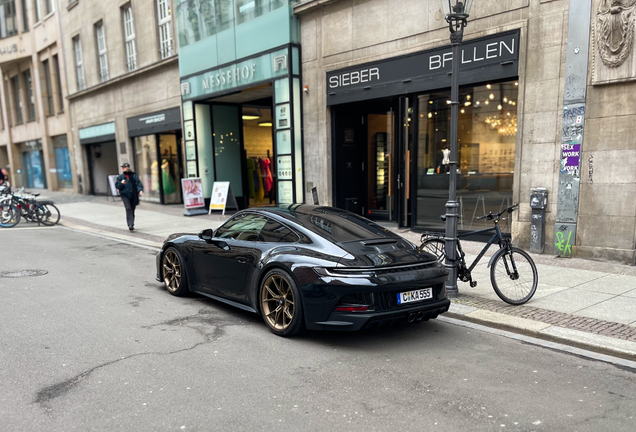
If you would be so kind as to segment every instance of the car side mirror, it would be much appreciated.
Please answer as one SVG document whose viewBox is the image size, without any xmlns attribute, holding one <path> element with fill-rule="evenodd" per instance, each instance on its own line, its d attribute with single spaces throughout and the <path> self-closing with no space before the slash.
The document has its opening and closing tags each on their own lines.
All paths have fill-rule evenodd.
<svg viewBox="0 0 636 432">
<path fill-rule="evenodd" d="M 206 229 L 199 232 L 198 237 L 203 240 L 207 242 L 207 243 L 211 242 L 211 241 L 213 237 L 213 230 L 211 229 Z"/>
</svg>

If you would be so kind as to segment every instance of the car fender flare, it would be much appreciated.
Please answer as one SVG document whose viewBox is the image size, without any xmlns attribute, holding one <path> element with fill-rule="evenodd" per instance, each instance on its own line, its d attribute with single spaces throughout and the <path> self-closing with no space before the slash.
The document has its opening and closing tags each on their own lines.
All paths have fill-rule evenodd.
<svg viewBox="0 0 636 432">
<path fill-rule="evenodd" d="M 275 261 L 266 264 L 258 271 L 260 272 L 257 279 L 257 283 L 255 291 L 255 308 L 260 315 L 262 315 L 260 296 L 260 287 L 263 282 L 266 275 L 270 270 L 278 269 L 286 272 L 293 280 L 300 292 L 300 284 L 295 275 L 292 269 L 288 267 L 282 262 Z M 302 295 L 300 300 L 304 310 L 304 305 Z"/>
</svg>

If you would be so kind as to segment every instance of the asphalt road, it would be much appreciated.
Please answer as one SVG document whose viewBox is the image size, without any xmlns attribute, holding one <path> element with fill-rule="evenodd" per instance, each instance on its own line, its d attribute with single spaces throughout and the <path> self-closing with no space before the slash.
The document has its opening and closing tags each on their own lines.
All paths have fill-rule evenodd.
<svg viewBox="0 0 636 432">
<path fill-rule="evenodd" d="M 48 271 L 47 275 L 16 278 L 0 277 L 0 430 L 5 431 L 294 431 L 636 431 L 636 370 L 578 356 L 438 320 L 385 331 L 356 333 L 311 332 L 292 340 L 271 335 L 259 317 L 201 297 L 175 298 L 154 281 L 154 251 L 62 228 L 17 228 L 0 230 L 2 253 L 0 272 L 30 269 Z"/>
</svg>

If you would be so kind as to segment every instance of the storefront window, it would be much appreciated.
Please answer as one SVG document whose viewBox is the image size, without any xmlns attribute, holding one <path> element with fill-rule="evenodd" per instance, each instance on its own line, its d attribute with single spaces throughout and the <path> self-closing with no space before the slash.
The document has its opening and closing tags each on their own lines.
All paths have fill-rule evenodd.
<svg viewBox="0 0 636 432">
<path fill-rule="evenodd" d="M 26 187 L 39 188 L 46 188 L 46 182 L 44 160 L 41 140 L 35 140 L 17 144 L 20 150 L 22 155 L 21 159 L 23 179 L 23 183 Z"/>
<path fill-rule="evenodd" d="M 517 119 L 518 82 L 513 81 L 461 89 L 458 131 L 458 181 L 457 192 L 460 205 L 459 229 L 466 230 L 484 228 L 484 223 L 476 218 L 491 211 L 496 213 L 512 203 L 512 192 Z M 450 126 L 451 118 L 450 91 L 421 95 L 418 99 L 419 109 L 419 124 L 417 174 L 417 218 L 416 225 L 443 229 L 444 225 L 438 217 L 446 212 L 445 205 L 448 199 L 450 156 Z"/>
<path fill-rule="evenodd" d="M 73 188 L 72 177 L 67 137 L 66 135 L 61 135 L 52 138 L 55 155 L 57 179 L 59 188 Z"/>
<path fill-rule="evenodd" d="M 144 193 L 141 198 L 143 201 L 160 202 L 159 163 L 158 164 L 156 135 L 147 135 L 134 138 L 136 161 L 135 170 L 143 184 L 144 189 Z"/>
<path fill-rule="evenodd" d="M 179 173 L 179 165 L 177 141 L 177 136 L 173 134 L 163 134 L 159 136 L 160 143 L 162 190 L 165 204 L 181 203 L 181 191 Z"/>
</svg>

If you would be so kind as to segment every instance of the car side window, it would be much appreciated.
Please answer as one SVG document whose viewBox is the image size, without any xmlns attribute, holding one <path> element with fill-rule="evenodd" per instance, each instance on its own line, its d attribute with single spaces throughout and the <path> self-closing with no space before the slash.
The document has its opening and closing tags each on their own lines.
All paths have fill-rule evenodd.
<svg viewBox="0 0 636 432">
<path fill-rule="evenodd" d="M 266 242 L 286 242 L 284 243 L 298 242 L 299 240 L 298 235 L 288 228 L 281 224 L 271 219 L 268 219 L 260 234 L 259 241 Z"/>
<path fill-rule="evenodd" d="M 219 228 L 215 234 L 215 238 L 221 238 L 248 241 L 257 241 L 263 227 L 267 222 L 267 218 L 259 215 L 251 214 L 244 214 L 236 217 L 227 222 Z"/>
</svg>

